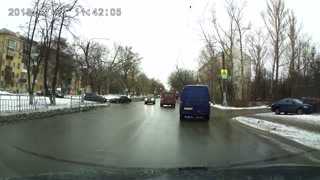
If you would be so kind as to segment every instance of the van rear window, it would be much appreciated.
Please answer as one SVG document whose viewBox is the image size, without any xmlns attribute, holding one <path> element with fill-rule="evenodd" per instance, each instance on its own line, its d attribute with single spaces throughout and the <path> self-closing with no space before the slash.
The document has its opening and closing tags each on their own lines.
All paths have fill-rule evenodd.
<svg viewBox="0 0 320 180">
<path fill-rule="evenodd" d="M 208 91 L 204 89 L 200 89 L 190 90 L 192 89 L 188 90 L 189 89 L 185 90 L 184 90 L 182 95 L 184 99 L 185 98 L 187 99 L 194 98 L 205 99 L 209 97 Z"/>
</svg>

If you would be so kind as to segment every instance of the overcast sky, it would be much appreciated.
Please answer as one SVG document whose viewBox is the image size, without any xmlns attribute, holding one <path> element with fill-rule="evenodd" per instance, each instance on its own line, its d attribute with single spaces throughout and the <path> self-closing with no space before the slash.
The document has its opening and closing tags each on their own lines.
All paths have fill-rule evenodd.
<svg viewBox="0 0 320 180">
<path fill-rule="evenodd" d="M 203 43 L 198 21 L 200 19 L 205 21 L 205 25 L 209 25 L 210 11 L 214 5 L 218 11 L 219 21 L 224 22 L 228 22 L 223 14 L 224 7 L 223 0 L 136 0 L 110 0 L 106 1 L 96 0 L 79 0 L 85 9 L 103 8 L 104 9 L 121 8 L 121 16 L 115 16 L 97 16 L 93 15 L 89 16 L 80 16 L 81 25 L 74 25 L 74 33 L 80 36 L 88 39 L 95 38 L 109 38 L 111 41 L 120 42 L 124 45 L 132 46 L 134 51 L 139 53 L 143 58 L 141 66 L 143 71 L 151 78 L 155 78 L 161 80 L 167 87 L 167 79 L 170 73 L 178 62 L 180 67 L 185 67 L 190 69 L 194 68 L 198 65 L 196 61 Z M 303 31 L 308 33 L 313 36 L 315 41 L 320 41 L 320 26 L 317 13 L 320 6 L 320 1 L 316 0 L 286 0 L 286 5 L 295 11 L 300 21 L 303 21 L 304 28 Z M 5 0 L 1 6 L 1 15 L 0 28 L 7 28 L 14 31 L 21 31 L 18 26 L 28 21 L 28 17 L 16 16 L 8 16 L 9 12 L 9 8 L 19 8 L 19 9 L 31 7 L 31 0 Z M 255 27 L 261 26 L 262 22 L 260 12 L 265 9 L 266 5 L 265 0 L 248 0 L 245 12 L 245 19 L 252 22 Z M 111 44 L 102 40 L 98 42 Z M 205 30 L 210 31 L 209 27 Z"/>
</svg>

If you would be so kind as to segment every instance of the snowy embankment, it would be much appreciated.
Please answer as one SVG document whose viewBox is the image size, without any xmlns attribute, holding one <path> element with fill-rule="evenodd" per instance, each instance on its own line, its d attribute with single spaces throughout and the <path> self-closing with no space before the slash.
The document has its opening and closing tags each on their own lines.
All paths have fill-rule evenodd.
<svg viewBox="0 0 320 180">
<path fill-rule="evenodd" d="M 259 119 L 246 117 L 240 116 L 242 117 L 236 117 L 231 120 L 237 121 L 251 127 L 271 133 L 279 135 L 288 139 L 290 139 L 297 142 L 301 144 L 303 144 L 312 148 L 319 149 L 320 151 L 320 134 L 315 132 L 312 132 L 298 128 L 268 121 Z M 296 118 L 302 118 L 311 119 L 320 121 L 320 116 L 316 116 L 314 117 L 311 115 L 304 115 Z"/>
<path fill-rule="evenodd" d="M 236 107 L 224 106 L 217 104 L 213 105 L 210 106 L 221 109 L 235 110 L 248 109 L 260 109 L 269 108 L 266 106 L 261 106 L 247 107 Z"/>
</svg>

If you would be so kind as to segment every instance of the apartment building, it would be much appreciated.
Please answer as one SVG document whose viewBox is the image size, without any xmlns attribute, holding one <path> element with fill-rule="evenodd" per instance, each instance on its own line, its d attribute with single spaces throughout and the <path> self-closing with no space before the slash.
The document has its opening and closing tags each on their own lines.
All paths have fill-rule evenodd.
<svg viewBox="0 0 320 180">
<path fill-rule="evenodd" d="M 29 48 L 27 48 L 27 38 L 20 35 L 20 33 L 11 31 L 5 28 L 0 29 L 0 88 L 4 89 L 9 92 L 16 92 L 17 90 L 20 92 L 24 92 L 28 91 L 27 74 L 26 60 L 26 56 L 30 53 L 35 54 L 40 52 L 35 45 L 32 49 L 29 53 Z M 35 91 L 40 91 L 43 87 L 43 69 L 40 64 L 39 73 L 35 82 Z M 33 75 L 31 76 L 31 83 L 33 79 Z"/>
</svg>

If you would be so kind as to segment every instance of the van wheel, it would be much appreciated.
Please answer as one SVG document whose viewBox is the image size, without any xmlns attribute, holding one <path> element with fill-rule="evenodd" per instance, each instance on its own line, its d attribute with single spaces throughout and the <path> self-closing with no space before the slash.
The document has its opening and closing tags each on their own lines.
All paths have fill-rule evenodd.
<svg viewBox="0 0 320 180">
<path fill-rule="evenodd" d="M 182 115 L 180 115 L 180 121 L 183 121 L 184 120 L 184 116 Z"/>
<path fill-rule="evenodd" d="M 160 107 L 163 107 L 163 104 L 160 104 Z"/>
<path fill-rule="evenodd" d="M 175 108 L 175 105 L 171 106 L 174 108 Z"/>
<path fill-rule="evenodd" d="M 279 115 L 280 113 L 280 108 L 276 108 L 275 110 L 275 114 Z"/>
<path fill-rule="evenodd" d="M 208 115 L 204 116 L 204 120 L 207 121 L 211 120 L 210 119 L 210 117 L 211 116 Z"/>
</svg>

